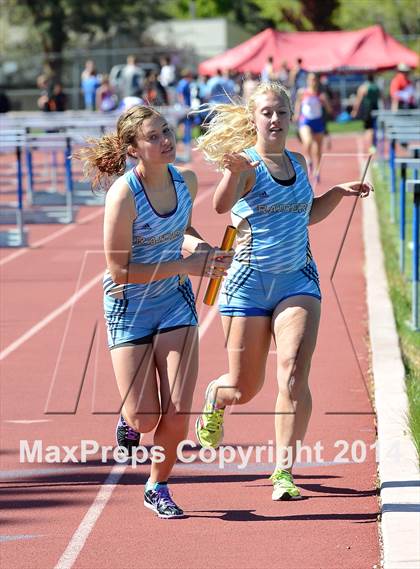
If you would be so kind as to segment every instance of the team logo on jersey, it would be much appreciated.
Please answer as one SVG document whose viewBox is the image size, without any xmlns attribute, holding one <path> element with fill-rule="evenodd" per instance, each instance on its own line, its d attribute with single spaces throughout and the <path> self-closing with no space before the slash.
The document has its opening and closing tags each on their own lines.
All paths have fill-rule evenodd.
<svg viewBox="0 0 420 569">
<path fill-rule="evenodd" d="M 148 237 L 137 236 L 133 237 L 133 244 L 140 245 L 156 245 L 170 241 L 172 241 L 179 238 L 183 235 L 183 231 L 179 230 L 169 232 L 158 236 Z"/>
<path fill-rule="evenodd" d="M 265 205 L 258 205 L 256 209 L 260 213 L 269 213 L 267 214 L 276 213 L 307 213 L 310 208 L 310 204 L 305 203 L 285 204 L 279 203 L 281 204 Z"/>
</svg>

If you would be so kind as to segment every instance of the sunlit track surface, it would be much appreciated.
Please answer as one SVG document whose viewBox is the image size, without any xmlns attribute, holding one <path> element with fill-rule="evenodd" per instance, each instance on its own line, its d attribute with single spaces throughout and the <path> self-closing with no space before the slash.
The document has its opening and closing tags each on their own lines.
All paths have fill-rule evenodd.
<svg viewBox="0 0 420 569">
<path fill-rule="evenodd" d="M 320 272 L 323 297 L 321 329 L 311 372 L 313 413 L 305 445 L 313 449 L 321 441 L 321 456 L 302 457 L 295 476 L 305 498 L 299 502 L 272 503 L 268 454 L 257 464 L 253 453 L 247 468 L 237 469 L 240 457 L 220 470 L 217 462 L 176 464 L 171 486 L 176 499 L 189 516 L 185 520 L 161 521 L 142 506 L 142 493 L 149 466 L 116 465 L 111 458 L 103 462 L 100 455 L 89 457 L 86 463 L 62 462 L 67 453 L 62 450 L 61 463 L 43 461 L 35 464 L 20 461 L 20 441 L 42 441 L 42 447 L 79 447 L 82 440 L 96 441 L 100 447 L 114 445 L 114 430 L 119 399 L 105 343 L 100 284 L 89 289 L 74 305 L 74 318 L 64 344 L 66 363 L 52 404 L 72 407 L 80 373 L 83 368 L 93 327 L 97 329 L 75 414 L 43 414 L 68 320 L 69 310 L 65 310 L 21 344 L 2 361 L 1 471 L 0 476 L 1 497 L 6 513 L 0 537 L 2 567 L 16 569 L 66 567 L 93 569 L 185 568 L 246 569 L 277 566 L 286 569 L 312 569 L 343 567 L 362 569 L 378 564 L 376 476 L 374 422 L 360 369 L 366 379 L 369 368 L 360 210 L 357 206 L 333 281 L 353 344 L 352 349 L 328 279 L 352 205 L 348 199 L 326 221 L 311 228 L 311 247 Z M 79 213 L 84 222 L 49 239 L 58 228 L 54 226 L 31 226 L 31 241 L 39 244 L 1 266 L 1 351 L 26 334 L 74 295 L 78 278 L 82 287 L 101 272 L 105 261 L 101 252 L 102 220 L 99 208 L 83 208 Z M 256 445 L 272 445 L 274 436 L 275 358 L 272 345 L 264 388 L 250 404 L 227 413 L 224 444 L 246 450 Z M 200 371 L 192 411 L 200 412 L 206 384 L 228 369 L 220 318 L 200 301 L 205 290 L 202 286 L 198 302 L 201 326 Z M 194 166 L 199 176 L 201 198 L 194 212 L 193 223 L 209 241 L 218 244 L 230 216 L 218 216 L 211 209 L 211 195 L 217 175 L 193 152 Z M 333 152 L 343 157 L 324 155 L 319 194 L 338 181 L 358 179 L 359 169 L 355 137 L 333 137 Z M 367 457 L 359 462 L 360 442 L 364 443 Z M 340 451 L 349 462 L 340 464 L 335 460 Z M 193 415 L 188 438 L 194 441 Z M 143 442 L 150 447 L 153 438 L 147 434 Z M 347 450 L 336 441 L 348 441 Z M 6 250 L 2 258 L 15 252 Z"/>
</svg>

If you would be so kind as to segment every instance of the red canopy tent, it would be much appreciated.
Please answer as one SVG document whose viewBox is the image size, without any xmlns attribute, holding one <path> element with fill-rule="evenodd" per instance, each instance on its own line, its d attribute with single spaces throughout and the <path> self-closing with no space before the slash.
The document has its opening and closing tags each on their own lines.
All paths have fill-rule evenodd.
<svg viewBox="0 0 420 569">
<path fill-rule="evenodd" d="M 267 29 L 252 38 L 220 55 L 202 62 L 199 66 L 199 73 L 213 75 L 217 69 L 244 72 L 260 73 L 269 56 L 273 57 L 274 69 L 279 69 L 281 62 L 285 60 L 290 68 L 294 65 L 297 58 L 301 56 L 305 70 L 323 72 L 336 72 L 371 71 L 391 69 L 403 62 L 413 68 L 417 66 L 419 59 L 417 53 L 405 47 L 385 32 L 381 26 L 378 25 L 355 31 L 307 32 L 281 32 L 271 29 Z"/>
</svg>

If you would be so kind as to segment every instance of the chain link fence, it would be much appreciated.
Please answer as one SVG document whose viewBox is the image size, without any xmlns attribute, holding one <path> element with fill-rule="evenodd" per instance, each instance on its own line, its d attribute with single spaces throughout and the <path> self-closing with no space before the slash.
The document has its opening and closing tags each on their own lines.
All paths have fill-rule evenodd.
<svg viewBox="0 0 420 569">
<path fill-rule="evenodd" d="M 37 100 L 40 94 L 37 84 L 37 76 L 45 74 L 48 63 L 61 70 L 59 79 L 62 84 L 67 97 L 69 109 L 78 110 L 83 108 L 83 103 L 80 80 L 86 61 L 90 59 L 95 62 L 96 70 L 99 74 L 109 74 L 113 66 L 125 63 L 128 55 L 134 55 L 139 65 L 152 63 L 159 64 L 160 57 L 169 56 L 178 71 L 186 67 L 195 69 L 198 63 L 198 58 L 193 50 L 172 49 L 172 48 L 165 46 L 143 48 L 136 47 L 128 48 L 106 48 L 87 50 L 67 50 L 60 54 L 50 54 L 47 59 L 41 54 L 30 56 L 8 56 L 4 53 L 0 57 L 0 90 L 7 95 L 10 100 L 13 110 L 37 110 Z"/>
</svg>

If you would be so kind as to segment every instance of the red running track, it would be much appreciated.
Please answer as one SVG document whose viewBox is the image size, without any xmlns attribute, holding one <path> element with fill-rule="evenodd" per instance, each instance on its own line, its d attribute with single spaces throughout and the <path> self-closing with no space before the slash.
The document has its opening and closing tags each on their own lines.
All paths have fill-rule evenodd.
<svg viewBox="0 0 420 569">
<path fill-rule="evenodd" d="M 369 344 L 367 331 L 360 204 L 356 210 L 334 279 L 335 295 L 329 278 L 353 203 L 349 198 L 323 223 L 311 228 L 312 249 L 319 267 L 323 292 L 322 322 L 311 374 L 313 413 L 305 444 L 313 448 L 319 440 L 323 447 L 318 456 L 304 456 L 294 473 L 306 499 L 299 502 L 271 502 L 269 450 L 257 465 L 255 455 L 245 470 L 232 463 L 220 470 L 217 463 L 176 464 L 171 489 L 189 517 L 183 520 L 160 520 L 142 506 L 142 491 L 149 466 L 116 466 L 111 458 L 105 463 L 98 454 L 85 463 L 21 463 L 19 455 L 19 440 L 42 441 L 44 449 L 49 445 L 80 446 L 81 439 L 92 439 L 100 445 L 113 445 L 118 398 L 105 341 L 101 305 L 101 287 L 95 279 L 103 268 L 101 210 L 82 207 L 77 220 L 89 219 L 65 228 L 54 226 L 31 226 L 31 242 L 39 245 L 24 252 L 2 251 L 1 335 L 2 339 L 1 496 L 6 512 L 1 533 L 1 566 L 5 569 L 37 569 L 73 567 L 80 569 L 199 569 L 206 567 L 240 569 L 272 568 L 291 569 L 371 569 L 379 560 L 375 450 L 375 422 L 368 396 Z M 246 451 L 256 445 L 271 445 L 274 437 L 273 410 L 276 389 L 274 352 L 269 358 L 265 387 L 251 403 L 227 415 L 224 444 L 239 445 Z M 226 370 L 226 356 L 219 317 L 201 303 L 203 290 L 198 297 L 202 333 L 200 374 L 192 409 L 199 413 L 206 383 Z M 211 241 L 218 244 L 230 217 L 216 215 L 211 209 L 211 195 L 217 175 L 195 155 L 194 164 L 200 180 L 199 202 L 194 211 L 194 225 Z M 360 177 L 355 137 L 336 137 L 331 151 L 342 156 L 324 156 L 320 193 L 336 182 Z M 339 451 L 350 461 L 340 464 L 335 460 Z M 71 310 L 65 303 L 79 292 Z M 191 420 L 190 439 L 194 438 Z"/>
</svg>

